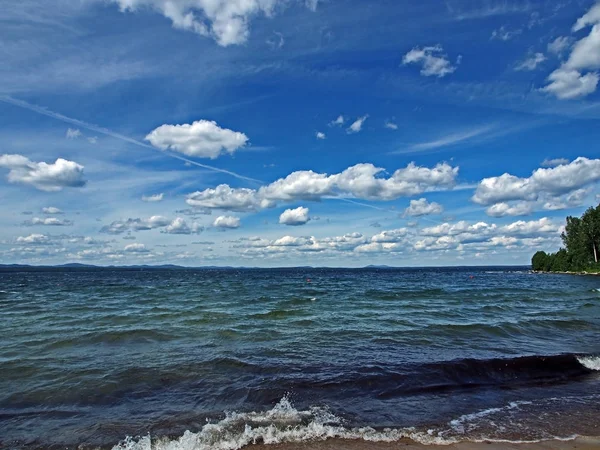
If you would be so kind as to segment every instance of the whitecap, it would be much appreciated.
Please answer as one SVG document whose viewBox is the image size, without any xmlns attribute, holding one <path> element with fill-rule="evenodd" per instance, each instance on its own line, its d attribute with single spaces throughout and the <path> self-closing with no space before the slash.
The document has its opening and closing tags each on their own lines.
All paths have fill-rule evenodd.
<svg viewBox="0 0 600 450">
<path fill-rule="evenodd" d="M 596 371 L 600 371 L 600 357 L 596 356 L 588 356 L 584 357 L 577 357 L 578 362 L 588 369 Z"/>
</svg>

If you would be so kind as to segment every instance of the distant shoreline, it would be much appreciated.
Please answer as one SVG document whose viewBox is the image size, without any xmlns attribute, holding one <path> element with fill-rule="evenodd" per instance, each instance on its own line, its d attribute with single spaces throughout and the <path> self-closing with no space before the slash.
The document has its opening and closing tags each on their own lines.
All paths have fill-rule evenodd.
<svg viewBox="0 0 600 450">
<path fill-rule="evenodd" d="M 600 276 L 600 272 L 575 271 L 546 271 L 532 270 L 531 272 L 535 274 L 557 274 L 568 275 L 589 276 Z"/>
</svg>

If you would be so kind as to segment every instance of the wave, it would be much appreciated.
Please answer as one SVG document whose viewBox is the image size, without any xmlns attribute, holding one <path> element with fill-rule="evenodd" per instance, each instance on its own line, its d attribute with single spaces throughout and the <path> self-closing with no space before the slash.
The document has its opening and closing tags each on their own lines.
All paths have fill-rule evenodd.
<svg viewBox="0 0 600 450">
<path fill-rule="evenodd" d="M 527 402 L 514 402 L 503 408 L 493 408 L 460 417 L 448 423 L 446 427 L 419 430 L 413 427 L 376 429 L 371 427 L 347 427 L 344 420 L 324 407 L 312 407 L 306 410 L 298 410 L 294 408 L 288 397 L 284 396 L 271 410 L 260 412 L 230 412 L 220 421 L 206 424 L 197 432 L 186 431 L 181 437 L 173 440 L 166 438 L 153 438 L 149 435 L 137 439 L 128 437 L 113 447 L 114 450 L 235 450 L 252 445 L 315 442 L 333 439 L 391 443 L 403 440 L 409 440 L 426 445 L 450 445 L 463 441 L 480 442 L 535 443 L 550 439 L 566 441 L 577 439 L 576 435 L 562 437 L 548 434 L 540 434 L 539 439 L 509 439 L 465 434 L 469 423 L 497 413 L 517 408 Z"/>
<path fill-rule="evenodd" d="M 578 362 L 588 369 L 594 371 L 600 371 L 600 357 L 596 356 L 583 356 L 577 358 Z"/>
<path fill-rule="evenodd" d="M 348 395 L 370 393 L 379 399 L 385 399 L 409 395 L 422 395 L 440 392 L 446 392 L 482 388 L 497 388 L 559 384 L 591 374 L 600 366 L 600 357 L 566 354 L 551 356 L 531 356 L 506 359 L 466 359 L 432 363 L 386 367 L 375 366 L 346 371 L 342 375 L 316 380 L 312 378 L 290 382 L 284 378 L 276 379 L 277 384 L 293 392 L 300 391 L 304 392 L 317 389 L 321 392 L 327 391 L 344 392 Z"/>
</svg>

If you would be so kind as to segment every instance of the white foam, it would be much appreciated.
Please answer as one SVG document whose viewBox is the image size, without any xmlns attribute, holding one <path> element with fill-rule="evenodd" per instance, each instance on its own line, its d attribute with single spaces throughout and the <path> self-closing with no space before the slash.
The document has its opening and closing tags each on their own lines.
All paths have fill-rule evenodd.
<svg viewBox="0 0 600 450">
<path fill-rule="evenodd" d="M 587 357 L 577 357 L 578 362 L 588 369 L 596 371 L 600 371 L 600 357 L 596 356 L 591 356 Z"/>
<path fill-rule="evenodd" d="M 543 440 L 507 440 L 494 436 L 482 437 L 468 436 L 469 432 L 481 420 L 491 419 L 495 414 L 518 409 L 520 405 L 531 404 L 531 402 L 513 402 L 501 408 L 492 408 L 462 416 L 450 422 L 447 429 L 419 431 L 414 428 L 408 428 L 376 430 L 370 427 L 356 428 L 348 428 L 343 425 L 344 421 L 325 408 L 315 407 L 302 411 L 295 409 L 287 396 L 269 411 L 244 413 L 232 412 L 226 414 L 225 418 L 215 423 L 208 423 L 197 433 L 186 431 L 179 439 L 153 438 L 147 436 L 136 439 L 129 437 L 115 446 L 112 450 L 237 450 L 252 444 L 274 444 L 295 442 L 322 441 L 329 439 L 360 440 L 371 442 L 395 442 L 405 439 L 427 445 L 450 445 L 466 439 L 473 442 L 522 443 L 537 443 Z M 567 437 L 546 437 L 542 439 L 571 440 L 578 437 L 574 435 Z"/>
<path fill-rule="evenodd" d="M 373 442 L 394 442 L 406 438 L 425 444 L 449 445 L 458 442 L 454 439 L 445 438 L 433 430 L 426 432 L 419 432 L 412 428 L 376 430 L 370 427 L 356 428 L 347 428 L 342 425 L 342 420 L 323 408 L 313 407 L 306 411 L 298 411 L 291 404 L 288 398 L 284 397 L 274 408 L 266 412 L 228 413 L 224 419 L 216 423 L 208 423 L 197 433 L 186 431 L 180 438 L 173 440 L 153 440 L 149 435 L 136 440 L 129 437 L 114 447 L 113 450 L 235 450 L 257 443 L 272 444 L 295 442 L 320 441 L 335 438 L 340 439 L 363 440 Z"/>
</svg>

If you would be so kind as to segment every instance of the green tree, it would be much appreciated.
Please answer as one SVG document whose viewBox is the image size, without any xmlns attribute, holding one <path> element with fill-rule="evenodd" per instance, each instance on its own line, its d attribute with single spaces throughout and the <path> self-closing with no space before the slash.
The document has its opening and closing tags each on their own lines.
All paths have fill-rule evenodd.
<svg viewBox="0 0 600 450">
<path fill-rule="evenodd" d="M 562 240 L 566 250 L 571 257 L 574 270 L 580 270 L 586 268 L 591 262 L 589 246 L 586 246 L 584 229 L 581 218 L 568 216 L 566 219 L 565 231 L 561 235 Z"/>
<path fill-rule="evenodd" d="M 591 207 L 586 210 L 581 219 L 581 225 L 582 233 L 586 236 L 582 243 L 590 249 L 593 256 L 593 260 L 596 265 L 598 262 L 598 245 L 600 241 L 600 204 L 595 208 Z"/>
<path fill-rule="evenodd" d="M 547 268 L 547 264 L 549 256 L 546 252 L 542 251 L 537 251 L 532 258 L 532 269 L 538 271 L 544 271 L 548 270 Z"/>
<path fill-rule="evenodd" d="M 571 216 L 567 217 L 565 229 L 561 236 L 564 247 L 555 253 L 549 254 L 539 251 L 532 257 L 532 266 L 534 270 L 549 271 L 566 271 L 599 270 L 600 248 L 600 205 L 587 209 L 581 218 Z"/>
</svg>

